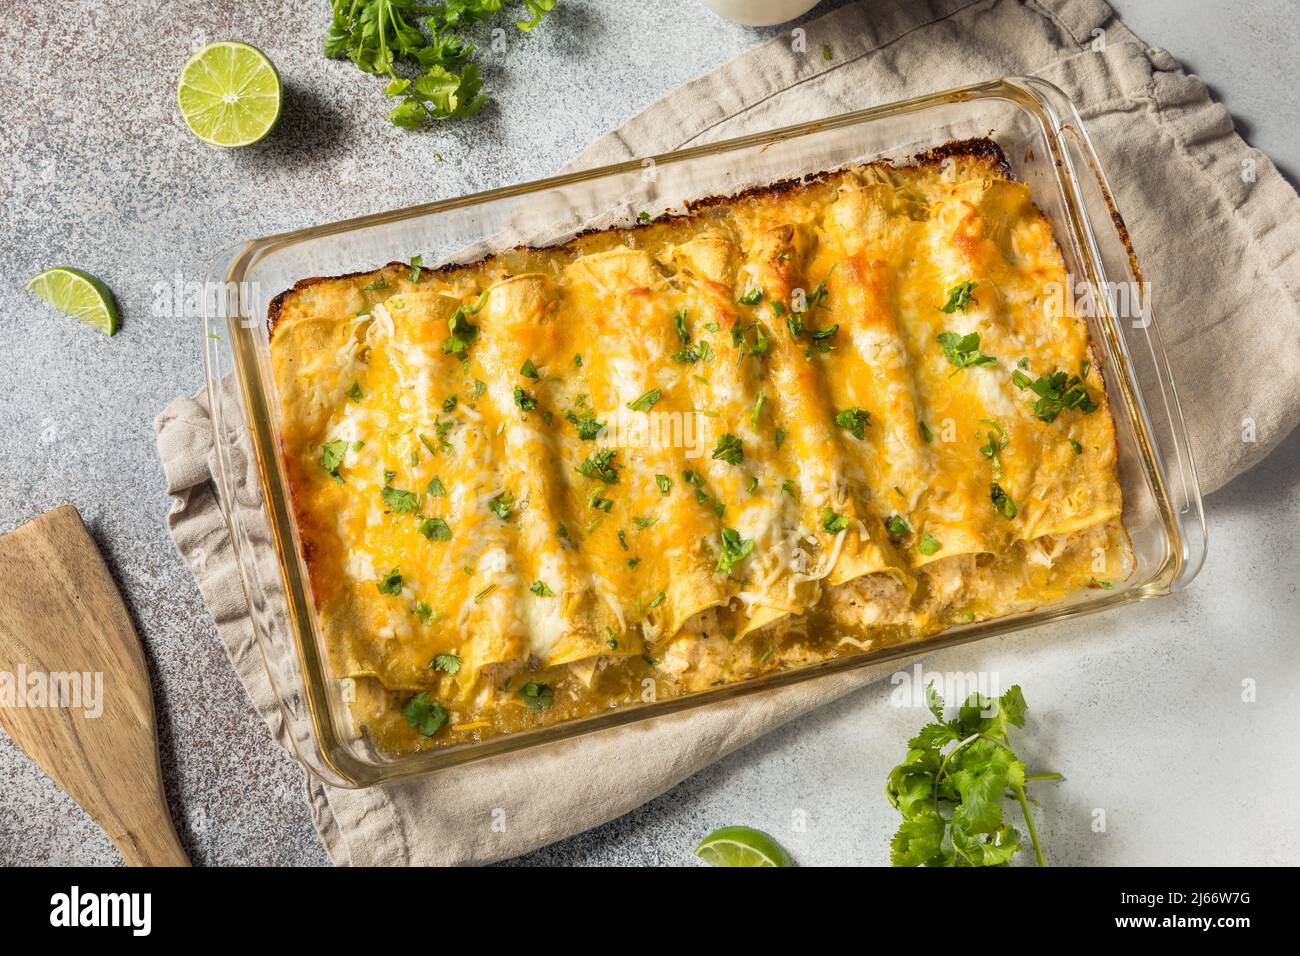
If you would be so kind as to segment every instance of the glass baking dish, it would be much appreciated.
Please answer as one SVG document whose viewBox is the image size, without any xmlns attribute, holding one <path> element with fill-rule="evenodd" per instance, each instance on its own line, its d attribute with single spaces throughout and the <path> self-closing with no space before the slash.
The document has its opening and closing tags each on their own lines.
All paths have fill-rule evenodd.
<svg viewBox="0 0 1300 956">
<path fill-rule="evenodd" d="M 1185 585 L 1201 567 L 1207 542 L 1201 500 L 1179 403 L 1136 259 L 1103 172 L 1076 110 L 1064 93 L 1038 78 L 1021 77 L 999 80 L 664 155 L 258 239 L 224 251 L 211 266 L 204 302 L 205 363 L 214 431 L 216 471 L 257 639 L 296 754 L 309 771 L 332 785 L 356 787 L 435 770 L 896 658 L 1166 594 Z M 686 696 L 631 706 L 566 723 L 398 757 L 384 755 L 363 735 L 354 735 L 347 707 L 350 681 L 332 677 L 311 597 L 277 447 L 279 433 L 266 318 L 270 299 L 302 278 L 357 272 L 422 255 L 425 265 L 476 260 L 489 252 L 522 243 L 544 247 L 586 229 L 630 225 L 641 211 L 682 212 L 682 199 L 718 195 L 880 158 L 902 161 L 955 139 L 992 137 L 1053 226 L 1073 284 L 1073 303 L 1086 317 L 1100 360 L 1116 428 L 1125 523 L 1132 541 L 1136 569 L 1127 581 L 1017 615 L 952 628 L 923 642 L 892 646 Z"/>
</svg>

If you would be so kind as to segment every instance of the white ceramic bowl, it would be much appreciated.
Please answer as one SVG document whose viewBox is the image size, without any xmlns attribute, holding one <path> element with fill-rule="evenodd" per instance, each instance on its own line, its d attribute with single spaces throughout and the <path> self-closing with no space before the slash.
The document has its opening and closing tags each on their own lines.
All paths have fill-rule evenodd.
<svg viewBox="0 0 1300 956">
<path fill-rule="evenodd" d="M 819 0 L 700 0 L 704 5 L 723 17 L 734 22 L 749 26 L 770 26 L 786 22 L 804 14 L 816 6 Z"/>
</svg>

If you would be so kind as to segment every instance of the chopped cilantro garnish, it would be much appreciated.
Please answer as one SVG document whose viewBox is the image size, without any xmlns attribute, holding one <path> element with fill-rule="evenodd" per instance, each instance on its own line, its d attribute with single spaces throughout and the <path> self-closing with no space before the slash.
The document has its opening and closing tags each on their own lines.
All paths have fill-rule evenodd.
<svg viewBox="0 0 1300 956">
<path fill-rule="evenodd" d="M 589 411 L 581 418 L 572 410 L 566 412 L 565 418 L 574 425 L 581 440 L 594 440 L 605 426 L 603 422 L 597 420 L 593 413 Z"/>
<path fill-rule="evenodd" d="M 780 449 L 786 437 L 786 430 L 776 427 L 774 435 L 775 445 L 778 450 Z"/>
<path fill-rule="evenodd" d="M 723 528 L 721 532 L 721 540 L 722 548 L 716 568 L 717 573 L 730 574 L 735 565 L 751 553 L 754 546 L 752 539 L 742 538 L 737 530 L 730 528 Z"/>
<path fill-rule="evenodd" d="M 1113 589 L 1113 583 L 1107 580 L 1100 580 L 1095 577 L 1092 577 L 1089 582 L 1088 586 L 1091 588 L 1096 589 L 1108 590 Z"/>
<path fill-rule="evenodd" d="M 711 457 L 737 466 L 744 461 L 744 454 L 741 442 L 739 438 L 729 433 L 726 433 L 719 437 L 712 452 Z"/>
<path fill-rule="evenodd" d="M 684 348 L 675 353 L 672 357 L 675 362 L 686 364 L 693 364 L 699 361 L 711 361 L 714 356 L 712 348 L 708 341 L 701 340 L 695 345 Z"/>
<path fill-rule="evenodd" d="M 531 359 L 527 358 L 520 369 L 520 375 L 524 377 L 530 378 L 535 380 L 540 379 L 540 375 Z"/>
<path fill-rule="evenodd" d="M 607 484 L 617 483 L 618 477 L 618 465 L 613 462 L 617 453 L 617 449 L 607 448 L 592 453 L 582 463 L 577 466 L 576 470 L 585 477 L 599 480 Z"/>
<path fill-rule="evenodd" d="M 654 525 L 658 519 L 654 517 L 635 516 L 633 520 L 637 527 L 641 529 L 645 529 Z"/>
<path fill-rule="evenodd" d="M 835 264 L 817 284 L 810 293 L 806 296 L 805 301 L 806 311 L 818 307 L 824 307 L 829 295 L 826 285 L 837 264 Z"/>
<path fill-rule="evenodd" d="M 338 482 L 342 484 L 342 479 L 339 473 L 339 469 L 343 462 L 349 443 L 344 439 L 338 439 L 323 444 L 319 461 L 320 466 Z"/>
<path fill-rule="evenodd" d="M 445 487 L 439 477 L 436 476 L 429 481 L 427 486 L 427 490 L 429 494 L 435 497 L 442 497 L 445 493 Z"/>
<path fill-rule="evenodd" d="M 824 506 L 821 517 L 821 523 L 823 528 L 827 533 L 834 534 L 841 532 L 848 528 L 849 524 L 849 520 L 846 516 L 836 513 L 828 506 Z"/>
<path fill-rule="evenodd" d="M 656 484 L 661 493 L 666 495 L 670 492 L 672 485 L 671 479 L 667 475 L 657 474 L 655 476 Z"/>
<path fill-rule="evenodd" d="M 1081 443 L 1070 437 L 1069 442 L 1076 455 L 1081 455 L 1084 449 Z"/>
<path fill-rule="evenodd" d="M 918 423 L 921 436 L 928 443 L 933 441 L 933 435 L 930 429 L 923 420 Z"/>
<path fill-rule="evenodd" d="M 764 296 L 764 290 L 760 287 L 750 289 L 737 299 L 739 304 L 750 305 L 754 305 L 760 302 Z"/>
<path fill-rule="evenodd" d="M 794 481 L 790 479 L 786 479 L 781 482 L 780 488 L 782 492 L 792 497 L 797 497 L 797 490 Z"/>
<path fill-rule="evenodd" d="M 416 495 L 412 492 L 394 488 L 386 485 L 381 491 L 381 497 L 383 501 L 393 513 L 400 514 L 410 513 L 416 510 L 417 500 Z"/>
<path fill-rule="evenodd" d="M 476 379 L 474 381 L 474 387 L 470 396 L 475 400 L 481 397 L 486 391 L 486 383 L 480 380 Z"/>
<path fill-rule="evenodd" d="M 354 381 L 346 393 L 347 397 L 354 402 L 361 402 L 363 398 L 363 394 L 358 382 Z"/>
<path fill-rule="evenodd" d="M 553 689 L 548 685 L 529 681 L 518 692 L 522 700 L 536 713 L 547 709 L 552 705 L 554 698 Z"/>
<path fill-rule="evenodd" d="M 513 510 L 515 502 L 514 496 L 510 492 L 506 492 L 492 499 L 488 503 L 489 510 L 501 520 L 504 521 L 508 520 Z"/>
<path fill-rule="evenodd" d="M 986 443 L 979 448 L 979 452 L 992 463 L 994 477 L 999 478 L 1002 474 L 1001 452 L 1008 446 L 1009 442 L 1001 426 L 996 420 L 982 419 L 981 421 L 992 426 L 986 436 Z"/>
<path fill-rule="evenodd" d="M 911 532 L 910 524 L 900 515 L 895 514 L 884 520 L 885 526 L 890 536 L 895 537 L 900 537 Z"/>
<path fill-rule="evenodd" d="M 752 494 L 758 491 L 760 482 L 759 477 L 751 475 L 747 483 L 746 488 L 747 491 Z"/>
<path fill-rule="evenodd" d="M 662 605 L 666 599 L 666 592 L 662 591 L 646 604 L 646 607 L 651 609 Z"/>
<path fill-rule="evenodd" d="M 949 362 L 959 370 L 971 366 L 986 367 L 996 365 L 998 360 L 979 351 L 980 337 L 979 333 L 973 332 L 963 336 L 947 331 L 939 334 L 937 338 Z"/>
<path fill-rule="evenodd" d="M 958 284 L 949 290 L 947 302 L 938 309 L 949 314 L 959 311 L 966 314 L 971 301 L 977 301 L 970 295 L 977 286 L 977 282 L 968 281 Z"/>
<path fill-rule="evenodd" d="M 990 493 L 994 509 L 1009 519 L 1014 519 L 1017 514 L 1017 508 L 1013 500 L 997 482 L 990 484 Z"/>
<path fill-rule="evenodd" d="M 674 327 L 682 345 L 686 346 L 691 344 L 691 335 L 686 326 L 687 310 L 684 309 L 676 311 L 673 317 Z"/>
<path fill-rule="evenodd" d="M 411 259 L 409 264 L 410 268 L 409 281 L 413 283 L 419 283 L 422 273 L 422 255 L 416 255 Z"/>
<path fill-rule="evenodd" d="M 932 555 L 938 552 L 942 547 L 941 543 L 928 532 L 924 532 L 917 546 L 918 551 L 922 554 L 928 556 Z"/>
<path fill-rule="evenodd" d="M 651 215 L 645 210 L 639 212 L 636 218 L 638 223 L 644 225 L 648 225 L 653 221 Z"/>
<path fill-rule="evenodd" d="M 377 584 L 378 589 L 381 594 L 396 595 L 401 593 L 403 586 L 403 578 L 398 568 L 394 566 Z"/>
<path fill-rule="evenodd" d="M 442 410 L 447 413 L 453 412 L 456 408 L 458 404 L 458 396 L 452 394 L 445 399 L 442 404 Z"/>
<path fill-rule="evenodd" d="M 530 587 L 530 591 L 534 594 L 543 597 L 554 597 L 554 591 L 540 579 L 534 581 Z"/>
<path fill-rule="evenodd" d="M 837 426 L 847 431 L 859 440 L 865 440 L 865 429 L 870 423 L 870 415 L 867 411 L 856 407 L 837 412 L 834 421 Z"/>
<path fill-rule="evenodd" d="M 589 499 L 589 503 L 592 508 L 609 514 L 612 510 L 613 500 L 601 496 L 597 493 L 593 492 Z"/>
<path fill-rule="evenodd" d="M 770 344 L 765 334 L 762 324 L 758 322 L 754 322 L 745 327 L 738 318 L 733 324 L 731 330 L 732 345 L 739 350 L 742 360 L 745 354 L 752 356 L 760 356 L 766 353 Z M 748 336 L 752 332 L 754 341 L 749 341 Z"/>
<path fill-rule="evenodd" d="M 757 428 L 759 419 L 766 400 L 764 392 L 760 390 L 751 413 L 751 423 L 752 427 Z"/>
<path fill-rule="evenodd" d="M 1039 396 L 1033 405 L 1035 416 L 1045 423 L 1051 423 L 1066 409 L 1076 408 L 1087 415 L 1097 410 L 1099 406 L 1090 396 L 1079 376 L 1069 376 L 1063 371 L 1053 372 L 1032 380 L 1018 369 L 1012 376 L 1013 383 L 1022 390 L 1027 388 Z"/>
<path fill-rule="evenodd" d="M 448 324 L 450 335 L 443 343 L 443 354 L 463 355 L 473 343 L 478 333 L 478 328 L 469 322 L 462 309 L 457 308 L 448 319 Z"/>
<path fill-rule="evenodd" d="M 436 655 L 430 664 L 430 669 L 436 670 L 440 670 L 450 675 L 454 675 L 458 673 L 461 667 L 462 661 L 458 655 L 450 653 L 446 653 Z"/>
<path fill-rule="evenodd" d="M 531 394 L 522 388 L 517 386 L 514 390 L 514 402 L 520 408 L 522 412 L 526 413 L 536 408 L 537 404 L 536 398 Z"/>
<path fill-rule="evenodd" d="M 387 289 L 390 285 L 382 278 L 377 278 L 363 287 L 363 291 L 377 291 Z"/>
<path fill-rule="evenodd" d="M 419 526 L 419 533 L 432 541 L 448 541 L 452 539 L 452 531 L 444 519 L 436 517 L 431 517 L 423 520 Z"/>
<path fill-rule="evenodd" d="M 431 606 L 425 601 L 418 601 L 413 608 L 413 613 L 422 624 L 426 625 L 435 619 L 435 613 Z"/>
<path fill-rule="evenodd" d="M 834 350 L 833 339 L 838 331 L 839 327 L 838 323 L 812 332 L 811 336 L 815 349 L 820 352 L 826 353 Z"/>
<path fill-rule="evenodd" d="M 645 412 L 649 411 L 660 399 L 662 395 L 661 389 L 657 388 L 653 388 L 627 404 L 629 410 Z"/>
<path fill-rule="evenodd" d="M 428 691 L 420 691 L 411 697 L 403 707 L 401 713 L 409 725 L 419 731 L 422 737 L 431 737 L 448 722 L 448 713 L 442 704 L 430 698 Z"/>
</svg>

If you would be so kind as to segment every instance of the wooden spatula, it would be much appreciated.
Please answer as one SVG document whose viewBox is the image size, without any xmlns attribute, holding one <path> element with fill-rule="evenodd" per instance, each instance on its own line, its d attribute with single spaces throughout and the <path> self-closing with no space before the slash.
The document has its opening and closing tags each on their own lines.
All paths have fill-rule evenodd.
<svg viewBox="0 0 1300 956">
<path fill-rule="evenodd" d="M 0 538 L 0 673 L 0 727 L 104 829 L 129 865 L 188 866 L 188 859 L 178 840 L 163 795 L 150 684 L 137 634 L 106 566 L 76 509 L 66 504 Z"/>
</svg>

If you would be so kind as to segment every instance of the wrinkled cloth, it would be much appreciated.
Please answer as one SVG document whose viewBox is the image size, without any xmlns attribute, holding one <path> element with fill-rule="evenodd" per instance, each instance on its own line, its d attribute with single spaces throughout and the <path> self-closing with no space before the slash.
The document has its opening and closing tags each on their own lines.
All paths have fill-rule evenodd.
<svg viewBox="0 0 1300 956">
<path fill-rule="evenodd" d="M 1227 112 L 1164 51 L 1148 48 L 1099 0 L 873 0 L 804 24 L 803 33 L 775 38 L 679 89 L 592 145 L 570 168 L 621 161 L 1004 76 L 1034 74 L 1060 87 L 1077 103 L 1111 181 L 1153 296 L 1154 313 L 1174 370 L 1204 491 L 1211 491 L 1254 464 L 1285 437 L 1300 415 L 1300 201 L 1269 160 L 1237 137 Z M 701 768 L 791 719 L 906 665 L 898 663 L 867 668 L 426 776 L 362 790 L 342 790 L 308 779 L 310 810 L 331 858 L 340 865 L 484 863 L 522 853 L 610 820 L 655 797 Z M 173 401 L 158 420 L 158 446 L 173 503 L 168 523 L 252 702 L 282 745 L 288 746 L 285 727 L 256 643 L 216 486 L 208 396 Z M 247 465 L 231 484 L 256 484 L 255 468 Z M 1259 356 L 1267 356 L 1269 375 L 1259 375 Z"/>
</svg>

